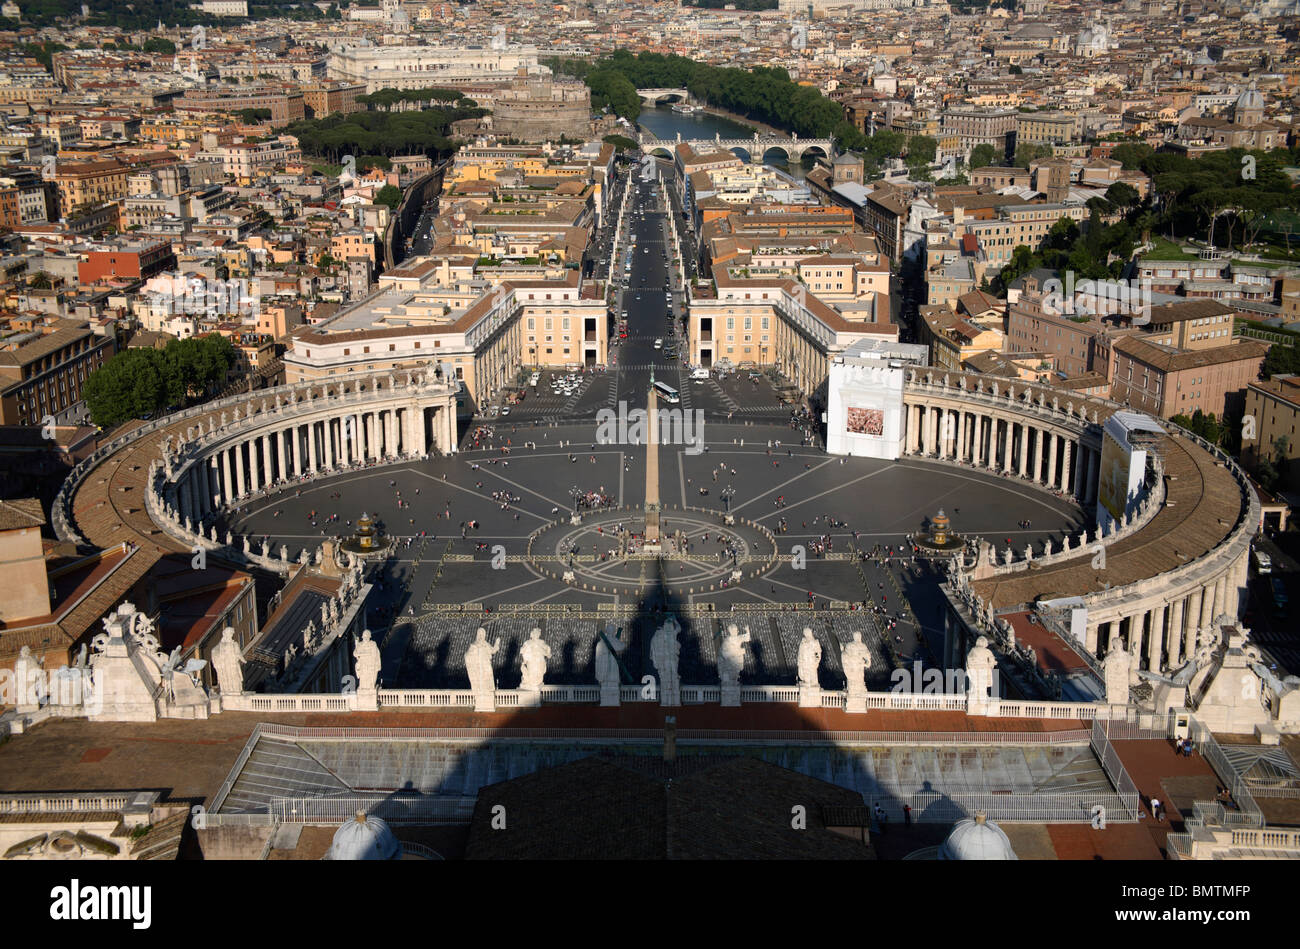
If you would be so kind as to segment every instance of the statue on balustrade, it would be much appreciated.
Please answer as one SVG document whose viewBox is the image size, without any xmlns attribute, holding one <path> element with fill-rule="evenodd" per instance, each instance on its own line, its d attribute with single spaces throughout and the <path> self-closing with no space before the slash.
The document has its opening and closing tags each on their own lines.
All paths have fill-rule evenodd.
<svg viewBox="0 0 1300 949">
<path fill-rule="evenodd" d="M 733 689 L 738 687 L 740 674 L 743 668 L 745 658 L 744 645 L 752 640 L 751 633 L 748 627 L 741 633 L 735 624 L 730 623 L 719 647 L 717 665 L 722 689 Z"/>
<path fill-rule="evenodd" d="M 526 691 L 540 691 L 547 668 L 547 661 L 552 655 L 551 647 L 541 638 L 540 628 L 535 628 L 530 631 L 530 638 L 521 646 L 520 655 L 522 666 L 522 675 L 520 689 Z"/>
<path fill-rule="evenodd" d="M 1129 701 L 1129 694 L 1133 658 L 1125 648 L 1118 632 L 1112 632 L 1109 643 L 1107 654 L 1103 663 L 1103 671 L 1105 683 L 1106 703 L 1114 705 L 1127 705 Z"/>
<path fill-rule="evenodd" d="M 222 695 L 238 695 L 244 693 L 242 668 L 246 661 L 239 646 L 234 640 L 235 630 L 231 627 L 226 627 L 223 631 L 221 640 L 213 650 L 212 655 L 213 668 L 216 673 L 218 684 Z"/>
<path fill-rule="evenodd" d="M 601 690 L 601 705 L 619 705 L 620 669 L 616 656 L 625 649 L 627 644 L 621 637 L 622 630 L 613 623 L 608 623 L 603 637 L 598 637 L 596 642 L 594 660 L 596 678 Z"/>
<path fill-rule="evenodd" d="M 381 667 L 381 658 L 378 645 L 372 640 L 370 630 L 366 629 L 354 648 L 354 664 L 358 692 L 371 692 L 376 690 Z"/>
<path fill-rule="evenodd" d="M 485 628 L 477 628 L 475 641 L 470 645 L 465 654 L 465 663 L 471 689 L 476 695 L 487 695 L 495 692 L 495 681 L 492 658 L 500 650 L 500 639 L 490 644 L 487 640 L 487 634 Z"/>
<path fill-rule="evenodd" d="M 855 630 L 851 641 L 842 648 L 841 661 L 847 684 L 846 688 L 850 696 L 862 695 L 866 693 L 865 674 L 871 663 L 871 654 L 867 645 L 862 642 L 862 633 Z"/>
<path fill-rule="evenodd" d="M 681 646 L 677 638 L 681 628 L 675 617 L 669 616 L 656 632 L 651 641 L 651 657 L 658 676 L 660 695 L 660 704 L 664 706 L 675 706 L 680 704 L 680 682 L 678 666 Z"/>
<path fill-rule="evenodd" d="M 799 646 L 797 662 L 798 676 L 798 684 L 800 688 L 819 688 L 818 670 L 822 657 L 822 647 L 810 628 L 804 627 L 803 636 Z"/>
</svg>

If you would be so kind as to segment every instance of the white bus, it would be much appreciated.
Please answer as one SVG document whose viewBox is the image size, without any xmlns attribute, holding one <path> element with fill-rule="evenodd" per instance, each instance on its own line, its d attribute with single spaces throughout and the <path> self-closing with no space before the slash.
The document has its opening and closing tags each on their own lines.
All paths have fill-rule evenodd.
<svg viewBox="0 0 1300 949">
<path fill-rule="evenodd" d="M 677 390 L 660 381 L 655 381 L 654 388 L 660 397 L 671 404 L 676 404 L 680 402 L 680 398 Z"/>
</svg>

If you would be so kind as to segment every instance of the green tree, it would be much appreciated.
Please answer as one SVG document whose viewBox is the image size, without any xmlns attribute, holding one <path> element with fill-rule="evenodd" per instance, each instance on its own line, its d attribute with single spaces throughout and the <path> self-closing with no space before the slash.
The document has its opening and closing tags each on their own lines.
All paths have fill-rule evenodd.
<svg viewBox="0 0 1300 949">
<path fill-rule="evenodd" d="M 909 137 L 907 144 L 908 164 L 929 164 L 934 162 L 937 151 L 937 141 L 932 137 L 921 135 Z"/>
<path fill-rule="evenodd" d="M 395 211 L 400 205 L 402 200 L 402 193 L 400 189 L 394 185 L 388 184 L 379 189 L 375 197 L 375 202 L 386 205 L 391 209 Z"/>
<path fill-rule="evenodd" d="M 1028 168 L 1033 161 L 1051 157 L 1053 153 L 1051 147 L 1047 145 L 1026 142 L 1016 145 L 1013 162 L 1014 167 Z"/>
<path fill-rule="evenodd" d="M 1130 171 L 1140 169 L 1144 161 L 1154 153 L 1154 149 L 1144 142 L 1132 142 L 1118 145 L 1113 148 L 1110 156 L 1115 160 L 1120 161 L 1124 169 Z"/>
<path fill-rule="evenodd" d="M 1132 186 L 1124 182 L 1114 182 L 1105 193 L 1106 199 L 1115 205 L 1122 207 L 1129 207 L 1136 206 L 1141 200 L 1137 190 Z"/>
<path fill-rule="evenodd" d="M 993 146 L 986 144 L 980 144 L 973 147 L 970 156 L 969 165 L 972 169 L 991 166 L 1001 157 L 997 151 Z"/>
</svg>

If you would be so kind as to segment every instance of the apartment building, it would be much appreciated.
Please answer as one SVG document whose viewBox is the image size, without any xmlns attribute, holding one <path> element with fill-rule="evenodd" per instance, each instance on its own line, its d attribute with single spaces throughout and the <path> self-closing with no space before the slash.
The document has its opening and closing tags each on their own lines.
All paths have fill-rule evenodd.
<svg viewBox="0 0 1300 949">
<path fill-rule="evenodd" d="M 449 374 L 462 381 L 471 397 L 482 403 L 513 382 L 521 366 L 599 365 L 608 363 L 608 311 L 602 290 L 598 285 L 584 286 L 577 270 L 570 270 L 560 279 L 505 281 L 485 289 L 482 279 L 447 287 L 426 286 L 421 290 L 385 289 L 315 325 L 298 327 L 292 334 L 284 359 L 287 382 L 322 378 L 354 372 L 424 368 L 430 363 L 446 364 Z"/>
<path fill-rule="evenodd" d="M 54 179 L 58 195 L 59 214 L 63 217 L 84 206 L 116 201 L 127 196 L 130 168 L 115 160 L 78 163 L 60 163 L 56 166 Z"/>
<path fill-rule="evenodd" d="M 967 226 L 967 232 L 976 236 L 991 266 L 999 269 L 1012 259 L 1015 247 L 1022 245 L 1037 250 L 1060 218 L 1068 218 L 1080 223 L 1086 221 L 1089 212 L 1084 205 L 1044 203 L 1001 206 L 997 211 L 998 216 L 994 220 L 970 222 Z"/>
<path fill-rule="evenodd" d="M 87 376 L 113 355 L 115 348 L 112 337 L 98 336 L 84 322 L 58 318 L 29 332 L 16 333 L 0 341 L 0 425 L 41 425 L 48 416 L 58 425 L 84 422 L 86 412 L 82 396 L 82 386 Z"/>
<path fill-rule="evenodd" d="M 977 145 L 984 144 L 993 146 L 999 153 L 1009 157 L 1014 152 L 1015 134 L 1020 113 L 1010 108 L 984 108 L 964 106 L 946 108 L 942 115 L 942 132 L 946 135 L 956 135 L 966 156 Z"/>
<path fill-rule="evenodd" d="M 954 371 L 962 371 L 970 360 L 981 354 L 1001 352 L 1003 345 L 1003 334 L 1000 329 L 975 323 L 958 315 L 948 303 L 937 306 L 926 306 L 919 308 L 923 329 L 921 343 L 930 349 L 930 365 Z"/>
<path fill-rule="evenodd" d="M 1253 467 L 1266 460 L 1275 462 L 1277 449 L 1286 440 L 1282 456 L 1289 462 L 1286 478 L 1286 486 L 1293 490 L 1300 487 L 1300 375 L 1282 374 L 1265 381 L 1253 381 L 1247 386 L 1244 403 L 1244 416 L 1253 418 L 1253 425 L 1244 428 L 1242 443 L 1242 460 Z"/>
<path fill-rule="evenodd" d="M 302 87 L 302 97 L 306 118 L 320 118 L 337 112 L 346 114 L 357 111 L 362 111 L 367 107 L 357 101 L 358 97 L 365 94 L 365 85 L 361 83 L 352 83 L 328 81 Z"/>
<path fill-rule="evenodd" d="M 803 284 L 789 278 L 741 279 L 722 269 L 715 272 L 716 290 L 696 286 L 691 295 L 688 319 L 688 342 L 690 363 L 707 368 L 719 364 L 775 368 L 807 396 L 824 387 L 833 358 L 859 339 L 878 339 L 897 342 L 898 329 L 890 320 L 887 297 L 875 296 L 858 304 L 835 307 L 811 294 Z"/>
<path fill-rule="evenodd" d="M 1111 399 L 1139 410 L 1165 418 L 1180 414 L 1191 416 L 1198 410 L 1218 416 L 1242 410 L 1246 388 L 1258 379 L 1268 347 L 1266 343 L 1248 340 L 1212 348 L 1181 352 L 1131 336 L 1114 343 L 1115 360 Z"/>
</svg>

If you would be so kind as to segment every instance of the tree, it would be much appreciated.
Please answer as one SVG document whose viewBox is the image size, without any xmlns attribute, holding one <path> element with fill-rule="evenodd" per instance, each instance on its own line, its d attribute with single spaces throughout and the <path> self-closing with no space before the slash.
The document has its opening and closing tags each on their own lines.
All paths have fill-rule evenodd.
<svg viewBox="0 0 1300 949">
<path fill-rule="evenodd" d="M 611 134 L 603 137 L 602 142 L 615 146 L 616 150 L 631 151 L 637 149 L 637 143 L 632 139 L 626 136 L 615 134 Z"/>
<path fill-rule="evenodd" d="M 402 193 L 400 189 L 395 186 L 388 184 L 379 189 L 375 198 L 376 203 L 387 205 L 391 209 L 395 211 L 402 201 Z"/>
<path fill-rule="evenodd" d="M 30 280 L 30 288 L 40 290 L 48 290 L 52 288 L 52 282 L 49 274 L 44 271 L 40 271 Z"/>
<path fill-rule="evenodd" d="M 973 147 L 970 155 L 969 164 L 972 169 L 991 166 L 1000 157 L 997 151 L 993 146 L 986 144 L 980 144 Z"/>
<path fill-rule="evenodd" d="M 1132 171 L 1140 169 L 1144 161 L 1154 153 L 1154 149 L 1144 142 L 1133 142 L 1117 145 L 1112 149 L 1111 156 L 1114 160 L 1120 161 L 1124 170 Z"/>
<path fill-rule="evenodd" d="M 934 162 L 937 151 L 937 141 L 932 137 L 921 135 L 917 135 L 907 139 L 908 164 L 929 164 Z"/>
<path fill-rule="evenodd" d="M 203 393 L 222 381 L 235 359 L 235 351 L 229 339 L 213 334 L 202 337 L 170 341 L 164 351 L 150 348 L 130 349 L 120 352 L 88 376 L 83 392 L 91 417 L 97 425 L 108 428 L 132 418 L 159 411 Z"/>
<path fill-rule="evenodd" d="M 1136 189 L 1125 182 L 1114 182 L 1105 193 L 1106 199 L 1115 205 L 1122 207 L 1131 207 L 1137 205 L 1141 199 Z"/>
<path fill-rule="evenodd" d="M 1032 162 L 1051 157 L 1053 153 L 1051 146 L 1026 142 L 1017 145 L 1015 150 L 1013 163 L 1014 167 L 1029 168 Z"/>
</svg>

